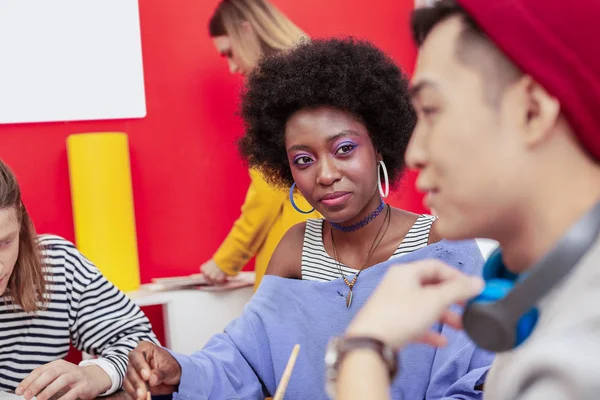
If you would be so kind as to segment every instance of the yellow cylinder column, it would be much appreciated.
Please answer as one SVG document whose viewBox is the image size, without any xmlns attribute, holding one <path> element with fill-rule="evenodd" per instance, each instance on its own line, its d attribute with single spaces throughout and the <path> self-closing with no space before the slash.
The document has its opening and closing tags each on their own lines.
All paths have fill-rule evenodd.
<svg viewBox="0 0 600 400">
<path fill-rule="evenodd" d="M 77 248 L 97 266 L 107 279 L 124 292 L 138 289 L 140 283 L 139 266 L 131 176 L 129 151 L 127 135 L 123 133 L 87 133 L 70 135 L 67 139 L 67 147 L 73 214 Z"/>
</svg>

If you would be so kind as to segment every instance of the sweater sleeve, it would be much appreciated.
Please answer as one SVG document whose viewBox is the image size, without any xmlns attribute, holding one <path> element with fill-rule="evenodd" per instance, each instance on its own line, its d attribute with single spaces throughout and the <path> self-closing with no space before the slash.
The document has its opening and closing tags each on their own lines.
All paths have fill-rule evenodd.
<svg viewBox="0 0 600 400">
<path fill-rule="evenodd" d="M 285 200 L 285 193 L 272 188 L 257 171 L 250 170 L 251 182 L 239 217 L 235 222 L 227 236 L 213 257 L 216 264 L 228 275 L 236 275 L 242 268 L 257 252 L 261 247 L 278 216 Z"/>
</svg>

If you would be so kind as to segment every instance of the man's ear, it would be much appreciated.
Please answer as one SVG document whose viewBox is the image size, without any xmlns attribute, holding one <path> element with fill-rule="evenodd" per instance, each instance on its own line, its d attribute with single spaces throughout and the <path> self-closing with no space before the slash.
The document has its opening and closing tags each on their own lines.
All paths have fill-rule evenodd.
<svg viewBox="0 0 600 400">
<path fill-rule="evenodd" d="M 521 110 L 519 115 L 522 135 L 522 139 L 527 147 L 535 146 L 546 141 L 554 130 L 553 128 L 559 123 L 560 115 L 560 104 L 558 100 L 547 92 L 543 87 L 529 76 L 523 76 L 514 89 L 520 91 L 519 100 Z"/>
</svg>

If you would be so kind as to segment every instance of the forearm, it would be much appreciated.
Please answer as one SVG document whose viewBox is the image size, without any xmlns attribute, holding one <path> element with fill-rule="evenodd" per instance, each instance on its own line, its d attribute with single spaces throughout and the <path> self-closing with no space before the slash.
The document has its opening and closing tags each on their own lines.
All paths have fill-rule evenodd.
<svg viewBox="0 0 600 400">
<path fill-rule="evenodd" d="M 98 384 L 101 388 L 98 395 L 108 395 L 113 393 L 119 388 L 116 387 L 114 382 L 104 369 L 99 365 L 95 365 L 91 364 L 86 366 L 80 366 L 87 370 L 92 378 L 92 381 Z"/>
<path fill-rule="evenodd" d="M 95 362 L 103 368 L 112 378 L 112 366 L 118 375 L 118 382 L 117 389 L 121 387 L 128 363 L 128 353 L 134 349 L 140 341 L 146 341 L 158 344 L 156 337 L 152 331 L 150 322 L 140 309 L 121 292 L 116 289 L 102 276 L 98 274 L 98 279 L 94 280 L 88 287 L 78 303 L 73 304 L 73 308 L 78 310 L 76 326 L 72 328 L 72 340 L 75 347 L 99 358 Z"/>
<path fill-rule="evenodd" d="M 389 391 L 390 383 L 388 370 L 384 362 L 380 356 L 370 349 L 358 349 L 349 353 L 344 359 L 340 367 L 336 390 L 337 398 L 341 400 L 367 399 L 380 400 L 389 399 Z"/>
<path fill-rule="evenodd" d="M 195 399 L 199 398 L 211 400 L 237 398 L 253 400 L 264 399 L 262 387 L 255 371 L 244 357 L 241 351 L 226 333 L 214 335 L 203 349 L 190 355 L 185 355 L 169 351 L 181 367 L 181 375 L 177 391 L 173 399 Z"/>
</svg>

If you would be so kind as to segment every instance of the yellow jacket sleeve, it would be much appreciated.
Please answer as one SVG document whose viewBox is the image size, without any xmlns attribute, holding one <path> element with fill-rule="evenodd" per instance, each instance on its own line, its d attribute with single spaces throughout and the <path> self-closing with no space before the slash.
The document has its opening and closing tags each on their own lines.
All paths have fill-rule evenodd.
<svg viewBox="0 0 600 400">
<path fill-rule="evenodd" d="M 213 257 L 216 264 L 228 275 L 236 275 L 243 267 L 256 253 L 262 246 L 274 222 L 279 218 L 286 196 L 285 191 L 277 191 L 270 186 L 257 171 L 250 170 L 251 182 L 241 209 L 241 215 L 235 222 L 229 233 Z"/>
</svg>

